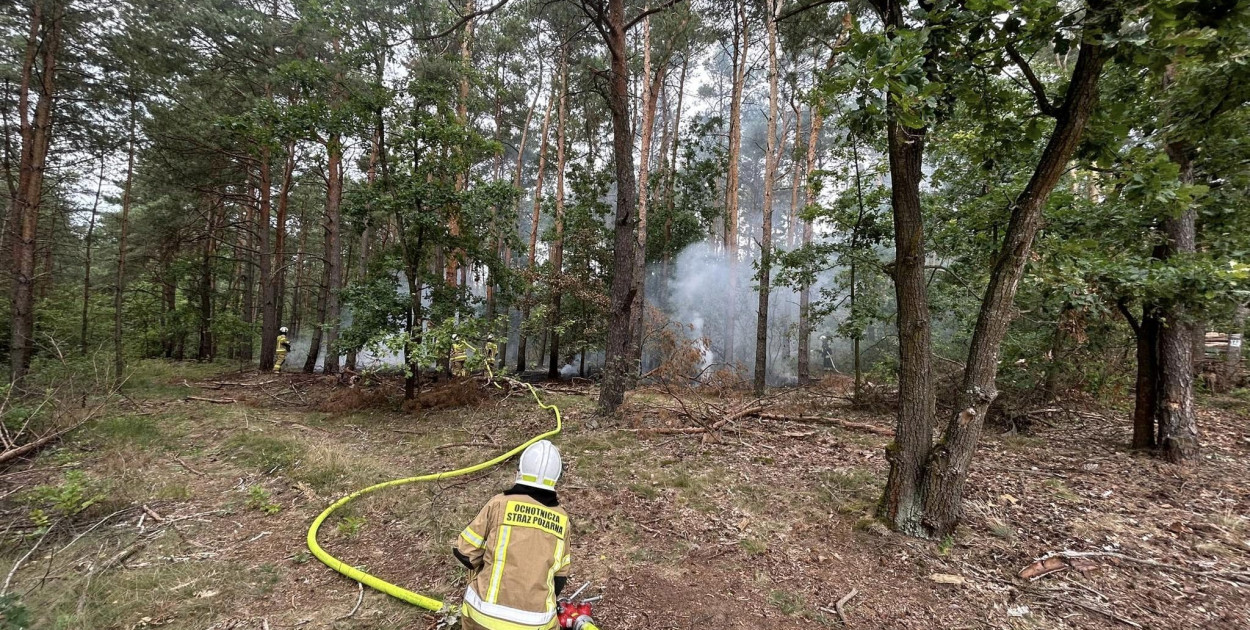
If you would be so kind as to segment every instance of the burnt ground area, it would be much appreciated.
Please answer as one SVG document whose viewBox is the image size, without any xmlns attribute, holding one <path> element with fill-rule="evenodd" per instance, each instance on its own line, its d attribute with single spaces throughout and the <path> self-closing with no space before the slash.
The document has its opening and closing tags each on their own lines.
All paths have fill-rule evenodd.
<svg viewBox="0 0 1250 630">
<path fill-rule="evenodd" d="M 888 468 L 884 456 L 891 419 L 887 412 L 855 410 L 827 390 L 782 391 L 760 404 L 728 392 L 645 389 L 633 393 L 617 420 L 593 417 L 595 389 L 559 384 L 543 395 L 565 414 L 563 501 L 574 519 L 572 582 L 605 597 L 595 608 L 603 629 L 639 629 L 828 627 L 881 628 L 1250 628 L 1250 406 L 1245 395 L 1202 399 L 1203 463 L 1182 469 L 1127 450 L 1130 428 L 1125 410 L 1058 406 L 1037 416 L 1029 435 L 986 434 L 972 468 L 960 531 L 947 541 L 920 541 L 895 535 L 870 519 Z M 35 458 L 0 471 L 1 567 L 5 573 L 51 527 L 14 575 L 11 585 L 37 628 L 435 628 L 441 618 L 356 585 L 310 557 L 303 542 L 309 522 L 332 500 L 371 483 L 477 463 L 551 426 L 553 418 L 518 387 L 504 393 L 475 380 L 427 385 L 421 401 L 404 405 L 398 379 L 368 377 L 350 386 L 333 377 L 180 371 L 166 364 L 146 364 L 112 413 Z M 485 499 L 511 483 L 511 464 L 473 476 L 390 489 L 354 502 L 327 520 L 319 537 L 324 548 L 349 563 L 417 592 L 458 600 L 465 578 L 447 547 Z M 704 403 L 726 410 L 763 406 L 769 415 L 737 417 L 709 432 L 673 433 L 698 427 L 687 412 Z M 1076 552 L 1047 562 L 1045 576 L 1034 560 L 1055 552 Z M 854 591 L 840 620 L 834 603 Z"/>
</svg>

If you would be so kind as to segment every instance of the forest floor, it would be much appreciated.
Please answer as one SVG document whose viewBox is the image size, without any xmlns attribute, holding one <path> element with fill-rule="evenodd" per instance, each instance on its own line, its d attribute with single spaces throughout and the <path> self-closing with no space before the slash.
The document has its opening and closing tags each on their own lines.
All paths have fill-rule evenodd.
<svg viewBox="0 0 1250 630">
<path fill-rule="evenodd" d="M 646 389 L 631 393 L 619 421 L 608 423 L 592 415 L 596 390 L 560 384 L 543 395 L 565 412 L 565 434 L 557 439 L 567 464 L 560 497 L 574 519 L 572 583 L 604 596 L 595 611 L 604 630 L 722 628 L 1250 628 L 1250 394 L 1203 398 L 1199 409 L 1204 451 L 1202 464 L 1180 469 L 1126 449 L 1130 426 L 1124 409 L 1047 411 L 1025 436 L 986 432 L 967 486 L 964 526 L 946 542 L 926 542 L 893 535 L 870 518 L 884 480 L 890 413 L 853 410 L 830 384 L 780 392 L 765 401 Z M 309 556 L 303 538 L 312 519 L 334 499 L 370 483 L 478 463 L 552 426 L 553 419 L 520 390 L 504 394 L 473 381 L 432 388 L 405 411 L 398 379 L 342 385 L 333 377 L 226 372 L 220 367 L 144 362 L 127 385 L 125 403 L 37 457 L 0 470 L 0 580 L 36 541 L 39 523 L 51 523 L 51 532 L 19 566 L 11 585 L 36 628 L 436 628 L 440 618 L 344 579 Z M 319 538 L 328 552 L 413 591 L 458 600 L 466 579 L 448 546 L 489 496 L 510 484 L 514 467 L 509 463 L 476 476 L 391 489 L 355 502 L 328 519 Z M 686 427 L 714 406 L 803 418 L 798 422 L 747 414 L 706 433 L 676 434 L 663 430 Z M 1019 574 L 1047 553 L 1092 552 L 1046 564 L 1057 571 L 1031 581 Z M 834 603 L 854 591 L 840 620 Z"/>
</svg>

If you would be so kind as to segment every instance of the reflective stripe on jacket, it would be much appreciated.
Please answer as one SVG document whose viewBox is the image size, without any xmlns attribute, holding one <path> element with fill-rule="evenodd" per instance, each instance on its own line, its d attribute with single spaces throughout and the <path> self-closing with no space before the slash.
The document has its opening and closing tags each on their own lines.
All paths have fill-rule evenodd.
<svg viewBox="0 0 1250 630">
<path fill-rule="evenodd" d="M 492 498 L 458 537 L 455 548 L 479 568 L 470 576 L 462 613 L 489 630 L 545 630 L 555 627 L 556 608 L 554 577 L 567 575 L 571 558 L 568 550 L 569 520 L 566 510 L 558 506 L 546 506 L 529 496 L 518 494 L 500 494 Z"/>
</svg>

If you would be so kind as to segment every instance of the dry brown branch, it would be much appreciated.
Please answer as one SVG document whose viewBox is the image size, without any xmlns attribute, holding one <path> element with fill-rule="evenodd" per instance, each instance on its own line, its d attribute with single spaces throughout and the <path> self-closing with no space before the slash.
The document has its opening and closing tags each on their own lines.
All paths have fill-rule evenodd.
<svg viewBox="0 0 1250 630">
<path fill-rule="evenodd" d="M 1135 628 L 1142 628 L 1141 624 L 1117 615 L 1113 612 L 1073 599 L 1051 596 L 1041 598 L 1045 601 L 1064 603 L 1075 606 L 1087 611 L 1099 614 L 1113 620 Z"/>
<path fill-rule="evenodd" d="M 469 441 L 467 442 L 463 442 L 444 444 L 439 446 L 434 450 L 442 450 L 450 448 L 463 447 L 475 447 L 479 446 L 488 447 L 496 447 L 497 445 L 489 442 L 477 441 Z"/>
<path fill-rule="evenodd" d="M 1143 558 L 1139 558 L 1116 552 L 1087 552 L 1061 551 L 1048 554 L 1039 560 L 1043 561 L 1057 557 L 1067 560 L 1103 557 L 1183 573 L 1194 576 L 1240 582 L 1250 584 L 1250 571 L 1203 571 Z"/>
<path fill-rule="evenodd" d="M 846 604 L 858 594 L 857 588 L 852 588 L 852 590 L 836 602 L 833 610 L 823 607 L 819 609 L 824 612 L 836 614 L 840 622 L 845 626 L 849 626 L 844 607 Z"/>
<path fill-rule="evenodd" d="M 364 591 L 363 590 L 363 584 L 358 582 L 358 596 L 354 606 L 347 614 L 334 620 L 337 621 L 353 618 L 358 611 L 362 603 Z"/>
<path fill-rule="evenodd" d="M 145 514 L 157 522 L 162 522 L 166 519 L 159 514 L 146 505 L 142 505 L 141 507 Z"/>
<path fill-rule="evenodd" d="M 184 468 L 189 471 L 199 476 L 204 476 L 207 474 L 191 466 L 180 457 L 178 456 L 174 456 L 174 460 Z"/>
<path fill-rule="evenodd" d="M 224 399 L 217 399 L 202 397 L 188 396 L 183 400 L 190 401 L 198 401 L 219 404 L 233 404 L 237 402 L 237 400 L 232 398 Z"/>
<path fill-rule="evenodd" d="M 843 428 L 867 432 L 888 437 L 894 437 L 895 433 L 893 429 L 865 423 L 859 423 L 828 417 L 800 416 L 791 416 L 762 413 L 758 415 L 761 419 L 809 424 L 837 426 Z"/>
</svg>

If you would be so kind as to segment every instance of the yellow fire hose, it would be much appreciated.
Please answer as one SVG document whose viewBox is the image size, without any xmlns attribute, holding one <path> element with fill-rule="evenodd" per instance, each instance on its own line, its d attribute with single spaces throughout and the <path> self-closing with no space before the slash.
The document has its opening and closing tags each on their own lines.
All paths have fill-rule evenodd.
<svg viewBox="0 0 1250 630">
<path fill-rule="evenodd" d="M 540 407 L 555 412 L 556 428 L 533 437 L 513 449 L 487 461 L 464 468 L 389 481 L 367 487 L 352 493 L 331 504 L 314 519 L 307 533 L 307 545 L 313 555 L 324 564 L 343 575 L 369 587 L 401 600 L 435 612 L 443 612 L 447 610 L 445 602 L 411 591 L 348 565 L 324 550 L 317 541 L 318 529 L 330 515 L 340 508 L 356 499 L 383 489 L 419 482 L 431 482 L 468 475 L 493 467 L 519 454 L 527 447 L 541 440 L 557 436 L 562 430 L 562 417 L 558 406 L 545 404 L 532 384 L 525 384 Z M 487 366 L 487 371 L 495 385 L 493 375 Z M 588 623 L 586 628 L 595 628 Z"/>
</svg>

